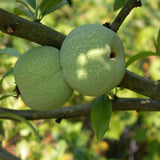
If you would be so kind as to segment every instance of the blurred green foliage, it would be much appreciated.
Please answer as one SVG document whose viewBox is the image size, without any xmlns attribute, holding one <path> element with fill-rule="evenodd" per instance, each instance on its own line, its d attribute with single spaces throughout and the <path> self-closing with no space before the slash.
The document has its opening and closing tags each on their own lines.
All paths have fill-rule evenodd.
<svg viewBox="0 0 160 160">
<path fill-rule="evenodd" d="M 90 122 L 88 118 L 81 118 L 64 120 L 59 124 L 54 121 L 56 120 L 42 120 L 32 121 L 37 128 L 42 140 L 41 144 L 39 144 L 30 129 L 23 123 L 21 123 L 9 120 L 1 120 L 3 126 L 0 131 L 0 141 L 2 141 L 3 146 L 20 157 L 24 160 L 52 160 L 73 160 L 73 153 L 75 148 L 81 148 L 82 151 L 85 152 L 90 160 L 125 159 L 159 160 L 160 154 L 159 150 L 160 146 L 160 112 L 148 112 L 124 111 L 122 112 L 114 112 L 112 116 L 110 127 L 103 140 L 97 141 L 93 132 Z M 142 0 L 143 7 L 134 9 L 130 14 L 122 25 L 118 33 L 124 44 L 126 56 L 126 60 L 140 52 L 145 51 L 149 51 L 156 52 L 156 46 L 155 44 L 157 37 L 160 24 L 160 0 Z M 73 28 L 83 24 L 93 23 L 102 24 L 106 22 L 112 22 L 118 13 L 113 11 L 113 0 L 73 0 L 72 7 L 65 5 L 59 9 L 47 16 L 42 21 L 42 23 L 54 29 L 67 35 Z M 130 65 L 128 69 L 138 74 L 154 80 L 160 79 L 160 58 L 152 56 L 137 61 Z M 0 32 L 0 49 L 8 47 L 12 47 L 22 53 L 33 47 L 39 46 L 37 44 L 12 36 L 10 36 Z M 9 68 L 13 67 L 17 59 L 8 55 L 0 54 L 0 79 Z M 20 109 L 27 109 L 27 108 L 20 99 L 10 97 L 0 101 L 0 106 L 5 108 Z M 12 94 L 15 84 L 12 74 L 4 80 L 0 89 L 0 97 L 8 94 L 8 93 Z M 66 105 L 72 105 L 89 102 L 92 98 L 80 95 L 80 94 L 76 92 L 72 98 Z M 4 1 L 0 0 L 0 7 L 12 13 L 15 7 L 21 7 L 13 0 Z M 120 97 L 131 97 L 140 98 L 144 96 L 128 90 L 123 88 L 123 90 L 119 90 L 117 95 Z"/>
</svg>

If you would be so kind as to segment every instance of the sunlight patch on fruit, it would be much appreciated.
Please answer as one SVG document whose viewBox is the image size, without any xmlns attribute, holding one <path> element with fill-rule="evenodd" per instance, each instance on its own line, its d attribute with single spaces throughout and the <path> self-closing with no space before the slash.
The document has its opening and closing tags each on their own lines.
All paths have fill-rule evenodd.
<svg viewBox="0 0 160 160">
<path fill-rule="evenodd" d="M 86 79 L 87 77 L 87 73 L 85 69 L 79 69 L 77 72 L 77 77 L 80 79 Z"/>
<path fill-rule="evenodd" d="M 84 66 L 87 62 L 87 58 L 85 54 L 80 54 L 78 57 L 77 62 L 79 65 Z"/>
<path fill-rule="evenodd" d="M 106 48 L 96 48 L 92 49 L 87 52 L 87 56 L 90 58 L 100 57 L 98 56 L 102 55 L 106 55 Z M 108 48 L 109 50 L 109 47 Z"/>
</svg>

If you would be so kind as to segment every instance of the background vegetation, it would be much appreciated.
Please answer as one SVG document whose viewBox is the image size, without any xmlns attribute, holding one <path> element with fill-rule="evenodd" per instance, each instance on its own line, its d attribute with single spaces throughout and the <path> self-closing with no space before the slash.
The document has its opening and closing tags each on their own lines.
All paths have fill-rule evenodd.
<svg viewBox="0 0 160 160">
<path fill-rule="evenodd" d="M 56 123 L 54 119 L 48 120 L 36 120 L 31 122 L 37 129 L 42 139 L 40 145 L 36 140 L 32 132 L 24 123 L 8 120 L 1 120 L 0 124 L 2 128 L 0 135 L 0 139 L 3 143 L 4 148 L 20 157 L 23 160 L 73 160 L 73 153 L 76 148 L 81 148 L 86 154 L 90 160 L 126 159 L 130 160 L 134 159 L 151 160 L 159 160 L 160 154 L 159 150 L 160 146 L 160 112 L 155 112 L 117 111 L 113 113 L 109 130 L 101 141 L 96 140 L 89 118 L 81 118 L 62 120 L 60 124 Z M 157 37 L 160 24 L 160 4 L 159 0 L 142 0 L 143 6 L 132 11 L 123 24 L 118 32 L 124 44 L 126 56 L 126 60 L 141 51 L 156 51 L 155 42 Z M 93 23 L 102 24 L 106 22 L 112 22 L 119 11 L 113 12 L 113 0 L 73 0 L 73 6 L 65 5 L 51 14 L 44 17 L 42 23 L 66 35 L 74 28 L 80 25 Z M 156 80 L 160 80 L 160 58 L 152 56 L 144 59 L 139 60 L 133 63 L 128 69 L 142 76 Z M 20 99 L 16 99 L 12 97 L 1 99 L 5 95 L 13 95 L 13 91 L 15 84 L 13 76 L 9 76 L 4 80 L 0 89 L 0 105 L 5 108 L 20 109 L 27 109 L 27 108 Z M 29 49 L 39 45 L 13 36 L 10 36 L 0 32 L 0 49 L 7 47 L 12 47 L 23 53 Z M 8 69 L 15 64 L 17 58 L 4 54 L 0 54 L 0 79 Z M 83 96 L 76 92 L 72 98 L 66 105 L 82 104 L 91 101 L 90 97 Z M 1 8 L 13 13 L 13 9 L 19 5 L 14 0 L 0 1 Z M 143 96 L 131 91 L 125 89 L 118 92 L 118 96 L 123 97 L 135 97 L 139 98 Z"/>
</svg>

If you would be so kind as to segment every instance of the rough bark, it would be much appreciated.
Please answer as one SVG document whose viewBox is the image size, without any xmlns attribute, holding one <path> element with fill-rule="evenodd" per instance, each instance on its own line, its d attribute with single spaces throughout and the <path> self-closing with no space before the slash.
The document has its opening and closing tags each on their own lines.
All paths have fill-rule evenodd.
<svg viewBox="0 0 160 160">
<path fill-rule="evenodd" d="M 15 110 L 3 108 L 0 108 L 0 114 L 3 113 L 8 112 L 16 114 L 25 118 L 28 120 L 48 119 L 56 118 L 57 119 L 63 119 L 79 117 L 86 117 L 90 115 L 91 105 L 92 104 L 79 104 L 81 105 L 77 105 L 68 107 L 63 107 L 49 111 L 43 111 L 25 110 Z M 127 98 L 117 98 L 119 99 L 112 100 L 112 106 L 114 111 L 129 111 L 133 110 L 142 111 L 160 111 L 160 102 L 149 99 L 145 99 Z M 2 117 L 6 119 L 12 119 L 9 117 Z M 13 119 L 11 120 L 15 120 L 17 119 Z M 0 117 L 1 119 L 1 115 Z"/>
<path fill-rule="evenodd" d="M 43 45 L 53 46 L 57 48 L 60 48 L 61 45 L 66 36 L 42 24 L 37 22 L 33 22 L 22 18 L 17 16 L 2 9 L 0 9 L 0 29 L 1 31 L 10 35 L 12 35 L 37 43 Z"/>
</svg>

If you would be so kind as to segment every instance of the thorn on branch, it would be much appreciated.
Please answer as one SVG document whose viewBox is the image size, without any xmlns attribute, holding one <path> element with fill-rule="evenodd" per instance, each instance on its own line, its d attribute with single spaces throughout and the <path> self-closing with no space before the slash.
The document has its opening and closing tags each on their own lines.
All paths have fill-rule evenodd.
<svg viewBox="0 0 160 160">
<path fill-rule="evenodd" d="M 63 114 L 61 114 L 60 117 L 55 120 L 56 123 L 60 124 L 61 122 L 65 117 L 65 115 Z"/>
<path fill-rule="evenodd" d="M 62 120 L 62 118 L 58 118 L 54 121 L 59 124 L 60 124 Z"/>
</svg>

